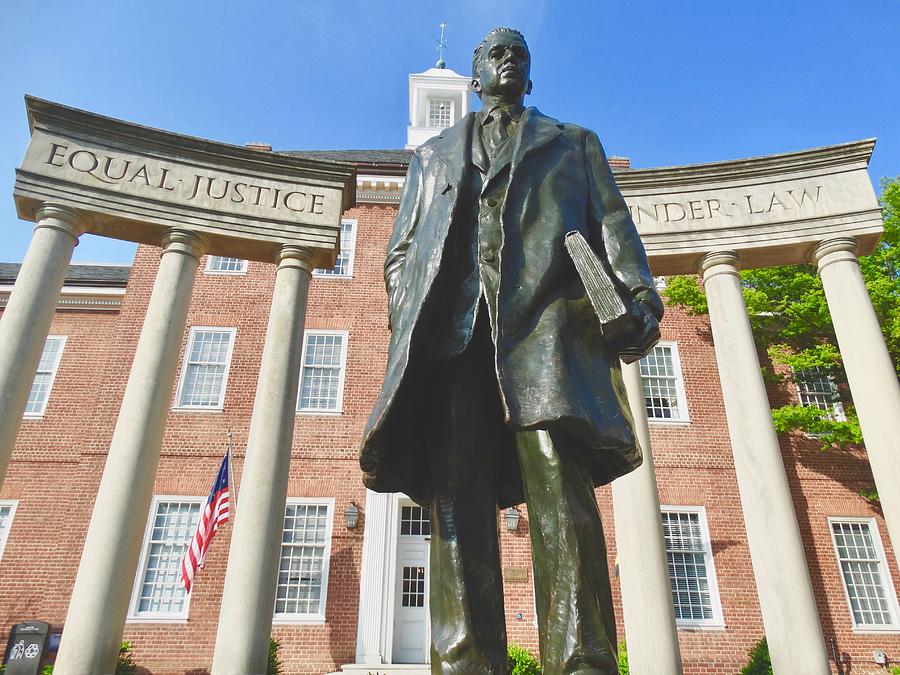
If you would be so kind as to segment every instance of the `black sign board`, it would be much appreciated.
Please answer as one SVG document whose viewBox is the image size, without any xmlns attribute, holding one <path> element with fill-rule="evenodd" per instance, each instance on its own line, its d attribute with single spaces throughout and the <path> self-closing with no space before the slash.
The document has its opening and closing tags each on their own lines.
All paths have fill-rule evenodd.
<svg viewBox="0 0 900 675">
<path fill-rule="evenodd" d="M 39 621 L 28 621 L 13 625 L 10 635 L 4 661 L 6 665 L 5 675 L 39 675 L 43 654 L 50 627 L 47 623 Z"/>
</svg>

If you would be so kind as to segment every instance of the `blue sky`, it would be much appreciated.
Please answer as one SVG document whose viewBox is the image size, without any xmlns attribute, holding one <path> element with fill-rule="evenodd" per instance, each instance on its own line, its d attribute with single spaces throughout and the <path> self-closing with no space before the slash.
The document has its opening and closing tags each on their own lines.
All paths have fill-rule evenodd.
<svg viewBox="0 0 900 675">
<path fill-rule="evenodd" d="M 17 220 L 11 195 L 14 174 L 29 140 L 23 101 L 25 93 L 146 125 L 236 144 L 262 140 L 282 149 L 402 148 L 407 121 L 407 75 L 433 66 L 440 21 L 448 23 L 446 63 L 457 72 L 468 74 L 472 50 L 485 32 L 500 24 L 523 30 L 532 50 L 534 91 L 526 102 L 553 116 L 596 129 L 609 153 L 628 156 L 639 167 L 706 162 L 797 150 L 876 136 L 879 140 L 869 169 L 873 181 L 900 174 L 900 4 L 886 0 L 758 2 L 532 2 L 473 0 L 446 2 L 302 1 L 245 2 L 7 0 L 0 4 L 0 153 L 0 261 L 21 261 L 30 239 L 31 224 Z M 80 261 L 130 262 L 133 245 L 84 235 L 73 259 Z"/>
</svg>

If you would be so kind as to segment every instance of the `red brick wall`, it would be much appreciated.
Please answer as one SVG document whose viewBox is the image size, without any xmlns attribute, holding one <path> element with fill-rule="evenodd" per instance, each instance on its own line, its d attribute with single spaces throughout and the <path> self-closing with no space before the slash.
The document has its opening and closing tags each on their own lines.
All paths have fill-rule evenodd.
<svg viewBox="0 0 900 675">
<path fill-rule="evenodd" d="M 102 469 L 157 266 L 159 249 L 140 246 L 120 313 L 58 312 L 51 333 L 69 336 L 44 419 L 24 422 L 1 498 L 20 500 L 0 569 L 0 634 L 17 620 L 40 618 L 61 628 Z M 355 456 L 362 429 L 379 389 L 385 365 L 387 338 L 382 270 L 385 245 L 395 213 L 393 205 L 361 205 L 346 215 L 359 220 L 353 278 L 313 277 L 306 327 L 350 332 L 342 415 L 297 415 L 288 496 L 335 498 L 325 625 L 275 625 L 273 635 L 281 640 L 287 673 L 324 673 L 355 660 L 360 566 L 364 526 L 347 531 L 341 514 L 350 502 L 366 503 Z M 654 423 L 651 430 L 661 503 L 676 506 L 705 506 L 726 628 L 678 631 L 687 674 L 735 674 L 746 661 L 747 652 L 763 633 L 707 319 L 670 309 L 663 325 L 663 339 L 678 341 L 690 423 Z M 234 432 L 236 475 L 240 477 L 274 280 L 274 266 L 252 263 L 246 276 L 206 275 L 199 269 L 187 325 L 236 327 L 236 342 L 222 412 L 170 411 L 154 494 L 206 496 L 223 451 L 228 428 Z M 852 673 L 883 672 L 866 663 L 877 648 L 900 660 L 900 635 L 854 633 L 828 529 L 827 516 L 875 516 L 896 586 L 900 580 L 881 517 L 857 492 L 873 483 L 864 451 L 819 451 L 816 441 L 799 436 L 782 439 L 782 450 L 815 589 L 824 634 L 852 659 Z M 213 543 L 206 568 L 197 577 L 186 623 L 127 623 L 124 637 L 134 642 L 136 661 L 154 673 L 206 672 L 211 662 L 231 529 L 227 524 Z M 527 569 L 527 580 L 505 583 L 508 639 L 537 651 L 527 512 L 522 506 L 522 520 L 515 534 L 502 529 L 503 568 Z M 598 490 L 613 577 L 616 549 L 609 487 Z M 777 404 L 793 396 L 789 388 L 769 391 Z M 613 579 L 621 640 L 623 635 L 617 580 Z"/>
</svg>

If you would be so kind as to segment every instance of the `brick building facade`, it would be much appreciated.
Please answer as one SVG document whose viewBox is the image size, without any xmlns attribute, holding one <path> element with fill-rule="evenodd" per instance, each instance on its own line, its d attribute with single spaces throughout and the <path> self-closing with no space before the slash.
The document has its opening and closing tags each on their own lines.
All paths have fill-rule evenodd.
<svg viewBox="0 0 900 675">
<path fill-rule="evenodd" d="M 357 459 L 357 445 L 384 375 L 388 336 L 381 266 L 409 153 L 403 151 L 322 153 L 317 156 L 357 163 L 359 204 L 345 214 L 343 250 L 336 273 L 315 273 L 310 287 L 300 396 L 296 418 L 279 586 L 272 635 L 279 640 L 286 673 L 330 673 L 360 660 L 361 591 L 370 583 L 392 589 L 383 608 L 395 662 L 424 663 L 427 643 L 427 517 L 400 496 L 392 503 L 391 576 L 366 578 L 363 561 L 369 515 Z M 132 266 L 72 266 L 0 499 L 0 634 L 22 619 L 41 619 L 61 631 L 103 466 L 159 260 L 159 248 L 139 246 Z M 272 265 L 203 258 L 194 289 L 148 522 L 133 523 L 145 539 L 124 637 L 133 643 L 136 662 L 151 673 L 204 673 L 210 669 L 231 531 L 230 524 L 221 529 L 189 598 L 178 588 L 177 566 L 232 431 L 237 510 L 241 508 L 240 479 L 274 278 Z M 749 553 L 708 319 L 670 308 L 662 325 L 663 342 L 642 367 L 685 673 L 736 674 L 764 630 Z M 864 449 L 822 452 L 816 440 L 793 434 L 779 439 L 824 633 L 834 673 L 884 673 L 872 660 L 877 649 L 900 662 L 900 615 L 896 595 L 900 574 L 879 510 L 858 493 L 874 483 Z M 520 505 L 521 518 L 512 532 L 499 512 L 509 641 L 537 650 L 527 511 Z M 622 638 L 611 491 L 607 486 L 596 491 L 605 529 Z M 797 388 L 786 384 L 769 390 L 773 406 L 798 399 Z M 344 513 L 353 503 L 362 511 L 359 525 L 348 529 Z M 0 290 L 15 278 L 16 266 L 0 266 Z"/>
</svg>

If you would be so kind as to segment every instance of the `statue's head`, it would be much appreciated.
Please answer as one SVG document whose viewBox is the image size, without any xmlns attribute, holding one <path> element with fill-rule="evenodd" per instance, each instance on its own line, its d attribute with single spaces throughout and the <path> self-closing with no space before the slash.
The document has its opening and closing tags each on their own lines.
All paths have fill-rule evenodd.
<svg viewBox="0 0 900 675">
<path fill-rule="evenodd" d="M 521 32 L 511 28 L 500 27 L 489 32 L 474 51 L 472 66 L 472 88 L 481 99 L 487 96 L 505 103 L 521 103 L 525 95 L 531 92 L 532 84 L 530 80 L 530 53 L 524 37 Z"/>
</svg>

